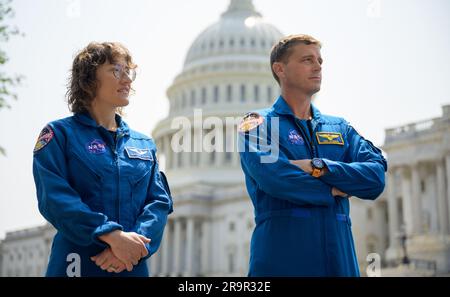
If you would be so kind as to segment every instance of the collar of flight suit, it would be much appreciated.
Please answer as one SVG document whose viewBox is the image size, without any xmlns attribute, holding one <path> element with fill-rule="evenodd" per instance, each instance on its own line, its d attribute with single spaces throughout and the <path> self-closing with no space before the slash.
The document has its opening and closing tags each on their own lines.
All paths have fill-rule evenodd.
<svg viewBox="0 0 450 297">
<path fill-rule="evenodd" d="M 93 118 L 92 118 L 88 112 L 81 112 L 75 114 L 74 117 L 78 122 L 84 125 L 92 127 L 97 128 L 103 127 L 97 124 Z M 128 125 L 123 121 L 121 116 L 117 114 L 115 114 L 116 123 L 118 124 L 117 131 L 125 135 L 129 135 L 130 131 Z"/>
<path fill-rule="evenodd" d="M 286 115 L 292 117 L 293 120 L 298 119 L 294 114 L 289 106 L 283 97 L 280 95 L 273 105 L 273 109 L 276 114 L 281 115 Z M 311 122 L 313 131 L 314 131 L 318 123 L 322 123 L 322 116 L 320 112 L 315 106 L 312 102 L 311 104 L 311 108 L 312 118 Z"/>
</svg>

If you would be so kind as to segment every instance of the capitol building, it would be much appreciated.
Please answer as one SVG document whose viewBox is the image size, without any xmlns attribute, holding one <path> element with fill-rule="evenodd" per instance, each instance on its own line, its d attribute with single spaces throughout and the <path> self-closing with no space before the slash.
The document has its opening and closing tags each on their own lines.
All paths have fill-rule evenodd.
<svg viewBox="0 0 450 297">
<path fill-rule="evenodd" d="M 270 106 L 279 94 L 279 87 L 272 76 L 269 63 L 269 55 L 272 47 L 283 35 L 275 26 L 265 21 L 251 0 L 232 0 L 217 22 L 204 29 L 193 42 L 187 53 L 182 70 L 174 79 L 167 92 L 170 107 L 168 115 L 157 124 L 151 134 L 157 144 L 160 163 L 169 180 L 174 203 L 174 211 L 169 217 L 160 249 L 148 262 L 152 276 L 247 276 L 251 235 L 255 226 L 253 208 L 247 193 L 236 147 L 237 123 L 247 111 Z M 443 107 L 442 117 L 387 130 L 383 149 L 388 159 L 387 186 L 382 195 L 375 201 L 367 201 L 356 198 L 351 199 L 352 227 L 361 274 L 366 275 L 369 254 L 377 254 L 381 260 L 381 275 L 449 275 L 450 269 L 450 104 Z M 7 233 L 0 245 L 0 276 L 42 276 L 45 271 L 54 230 L 50 225 Z M 177 123 L 191 123 L 180 130 Z M 204 141 L 210 142 L 213 146 L 205 149 Z M 182 147 L 186 150 L 175 150 L 174 146 Z"/>
</svg>

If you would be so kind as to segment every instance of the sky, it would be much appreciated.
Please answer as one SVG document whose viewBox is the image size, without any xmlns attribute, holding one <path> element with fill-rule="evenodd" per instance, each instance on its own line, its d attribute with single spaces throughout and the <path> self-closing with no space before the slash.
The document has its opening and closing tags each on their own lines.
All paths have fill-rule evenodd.
<svg viewBox="0 0 450 297">
<path fill-rule="evenodd" d="M 218 20 L 221 13 L 226 10 L 229 0 L 121 0 L 13 0 L 14 18 L 7 23 L 17 26 L 26 36 L 13 38 L 6 44 L 1 44 L 1 48 L 7 52 L 10 60 L 0 71 L 25 76 L 22 85 L 14 89 L 19 99 L 11 103 L 11 109 L 0 109 L 0 145 L 6 149 L 7 156 L 0 156 L 0 239 L 8 232 L 45 223 L 38 211 L 32 171 L 32 151 L 40 130 L 49 122 L 70 115 L 65 99 L 66 83 L 74 54 L 92 41 L 120 41 L 130 50 L 138 66 L 138 76 L 133 86 L 136 91 L 126 112 L 125 120 L 134 129 L 150 135 L 157 122 L 167 116 L 168 108 L 166 90 L 181 71 L 187 51 L 194 40 L 205 28 Z M 322 88 L 315 103 L 323 113 L 345 117 L 366 138 L 378 145 L 383 145 L 385 129 L 441 116 L 443 105 L 450 104 L 450 0 L 253 0 L 257 10 L 285 35 L 300 33 L 310 34 L 322 42 L 323 72 Z"/>
</svg>

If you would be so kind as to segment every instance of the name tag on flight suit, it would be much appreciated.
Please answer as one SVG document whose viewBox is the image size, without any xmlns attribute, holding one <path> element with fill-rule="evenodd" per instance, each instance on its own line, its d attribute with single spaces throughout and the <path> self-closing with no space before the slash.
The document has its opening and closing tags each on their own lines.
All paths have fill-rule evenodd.
<svg viewBox="0 0 450 297">
<path fill-rule="evenodd" d="M 143 149 L 132 147 L 125 147 L 125 149 L 129 158 L 135 159 L 139 159 L 144 160 L 153 161 L 153 157 L 152 157 L 150 149 Z"/>
</svg>

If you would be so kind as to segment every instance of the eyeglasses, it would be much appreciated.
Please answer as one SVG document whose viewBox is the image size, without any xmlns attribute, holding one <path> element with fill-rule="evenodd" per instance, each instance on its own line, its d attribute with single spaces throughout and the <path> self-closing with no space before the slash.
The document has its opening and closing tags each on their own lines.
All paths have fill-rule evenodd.
<svg viewBox="0 0 450 297">
<path fill-rule="evenodd" d="M 124 66 L 120 64 L 115 64 L 114 66 L 113 73 L 116 79 L 120 80 L 120 79 L 124 77 L 124 75 L 132 81 L 134 81 L 136 77 L 136 73 L 135 69 L 132 69 L 128 67 Z"/>
</svg>

